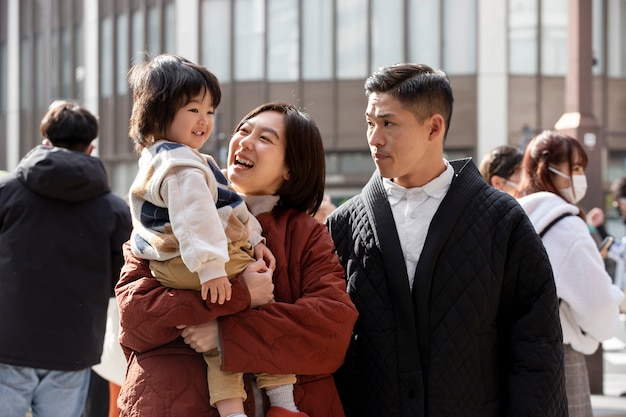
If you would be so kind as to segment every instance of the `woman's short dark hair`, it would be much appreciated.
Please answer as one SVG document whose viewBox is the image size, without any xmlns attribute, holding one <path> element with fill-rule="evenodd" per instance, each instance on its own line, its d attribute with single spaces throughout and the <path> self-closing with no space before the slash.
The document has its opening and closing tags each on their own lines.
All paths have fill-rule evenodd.
<svg viewBox="0 0 626 417">
<path fill-rule="evenodd" d="M 495 148 L 485 155 L 479 166 L 479 171 L 488 184 L 491 184 L 491 178 L 494 176 L 498 176 L 505 179 L 509 178 L 521 169 L 521 164 L 523 157 L 521 150 L 516 147 L 509 145 L 503 145 Z"/>
<path fill-rule="evenodd" d="M 210 94 L 213 107 L 217 108 L 221 99 L 221 90 L 218 80 L 215 75 L 206 68 L 177 55 L 162 54 L 149 61 L 136 64 L 129 70 L 128 77 L 129 84 L 133 92 L 133 105 L 129 129 L 129 136 L 133 141 L 138 152 L 143 148 L 151 145 L 155 140 L 155 135 L 163 134 L 174 118 L 177 111 L 195 97 L 201 94 Z"/>
<path fill-rule="evenodd" d="M 98 135 L 98 129 L 99 125 L 97 117 L 87 110 L 76 103 L 62 100 L 57 100 L 50 105 L 48 111 L 44 116 L 40 124 L 40 132 L 42 137 L 46 138 L 56 146 L 78 151 L 84 151 Z"/>
<path fill-rule="evenodd" d="M 552 130 L 545 130 L 533 138 L 527 146 L 522 164 L 522 177 L 520 182 L 519 193 L 520 196 L 542 191 L 548 191 L 563 197 L 554 183 L 552 173 L 549 168 L 568 162 L 569 171 L 571 172 L 573 163 L 580 163 L 585 169 L 588 163 L 588 157 L 582 145 L 574 138 L 565 134 Z M 580 158 L 579 162 L 573 160 L 575 152 Z"/>
<path fill-rule="evenodd" d="M 325 157 L 322 138 L 317 125 L 307 113 L 301 111 L 294 106 L 286 103 L 274 102 L 261 105 L 251 111 L 240 121 L 235 130 L 236 131 L 248 120 L 264 112 L 270 111 L 280 113 L 284 115 L 286 147 L 285 163 L 289 171 L 289 180 L 284 182 L 276 194 L 280 196 L 279 207 L 290 208 L 313 215 L 319 207 L 324 197 L 325 177 Z"/>
</svg>

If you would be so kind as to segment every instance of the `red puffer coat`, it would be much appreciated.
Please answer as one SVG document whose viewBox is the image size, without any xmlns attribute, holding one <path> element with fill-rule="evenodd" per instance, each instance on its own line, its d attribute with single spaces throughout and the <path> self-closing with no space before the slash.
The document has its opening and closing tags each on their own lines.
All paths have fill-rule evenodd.
<svg viewBox="0 0 626 417">
<path fill-rule="evenodd" d="M 293 394 L 300 410 L 312 417 L 340 417 L 344 415 L 331 373 L 337 369 L 343 361 L 357 314 L 345 287 L 344 272 L 334 251 L 334 245 L 325 227 L 306 214 L 295 210 L 276 210 L 257 216 L 263 228 L 267 243 L 276 258 L 277 265 L 274 277 L 276 303 L 249 310 L 249 294 L 241 277 L 232 281 L 233 298 L 222 306 L 202 301 L 198 292 L 165 288 L 150 276 L 147 262 L 133 257 L 127 243 L 125 247 L 126 262 L 116 289 L 122 330 L 120 340 L 129 361 L 127 373 L 118 402 L 121 416 L 173 416 L 218 417 L 217 410 L 209 406 L 205 364 L 201 355 L 196 353 L 181 340 L 177 324 L 200 324 L 219 317 L 220 342 L 222 353 L 222 368 L 227 371 L 251 373 L 262 372 L 277 374 L 295 373 L 299 376 Z M 247 415 L 255 416 L 255 406 L 248 374 L 245 380 L 249 396 L 245 404 Z"/>
</svg>

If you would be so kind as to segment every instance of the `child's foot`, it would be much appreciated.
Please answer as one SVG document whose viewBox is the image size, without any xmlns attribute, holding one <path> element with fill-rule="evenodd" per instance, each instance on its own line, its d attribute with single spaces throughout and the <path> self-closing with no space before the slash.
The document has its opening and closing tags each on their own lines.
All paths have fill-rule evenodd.
<svg viewBox="0 0 626 417">
<path fill-rule="evenodd" d="M 294 412 L 281 407 L 271 406 L 266 415 L 266 417 L 309 417 L 306 413 L 298 411 L 299 412 Z"/>
</svg>

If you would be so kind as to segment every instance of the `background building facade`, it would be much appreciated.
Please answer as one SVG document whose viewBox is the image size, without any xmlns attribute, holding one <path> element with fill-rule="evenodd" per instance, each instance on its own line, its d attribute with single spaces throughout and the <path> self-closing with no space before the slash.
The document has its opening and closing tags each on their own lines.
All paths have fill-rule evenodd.
<svg viewBox="0 0 626 417">
<path fill-rule="evenodd" d="M 450 76 L 456 99 L 450 132 L 445 146 L 447 158 L 471 156 L 478 160 L 491 148 L 506 143 L 522 147 L 536 132 L 553 127 L 564 111 L 567 54 L 568 0 L 36 0 L 0 0 L 0 169 L 11 170 L 28 150 L 40 142 L 38 125 L 50 102 L 60 98 L 78 100 L 99 116 L 102 123 L 97 152 L 107 166 L 115 192 L 125 195 L 135 173 L 137 157 L 126 134 L 132 101 L 125 74 L 133 62 L 164 52 L 176 53 L 210 68 L 219 78 L 225 94 L 216 114 L 216 128 L 205 148 L 224 166 L 228 139 L 236 123 L 251 108 L 266 101 L 279 100 L 297 104 L 315 117 L 324 138 L 328 164 L 327 189 L 336 202 L 357 192 L 374 170 L 365 137 L 363 80 L 379 66 L 403 61 L 420 62 L 444 69 Z M 593 112 L 603 130 L 596 145 L 602 148 L 601 179 L 604 187 L 626 171 L 626 0 L 592 0 Z"/>
</svg>

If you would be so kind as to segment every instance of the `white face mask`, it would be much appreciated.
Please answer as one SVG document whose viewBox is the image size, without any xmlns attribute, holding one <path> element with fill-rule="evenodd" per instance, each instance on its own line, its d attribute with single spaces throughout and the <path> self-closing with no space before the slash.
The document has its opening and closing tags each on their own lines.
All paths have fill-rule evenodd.
<svg viewBox="0 0 626 417">
<path fill-rule="evenodd" d="M 585 196 L 587 189 L 587 180 L 585 174 L 579 174 L 568 176 L 554 168 L 550 167 L 548 169 L 552 172 L 556 174 L 565 178 L 569 179 L 571 184 L 569 188 L 559 189 L 559 191 L 566 200 L 572 204 L 576 204 Z"/>
</svg>

